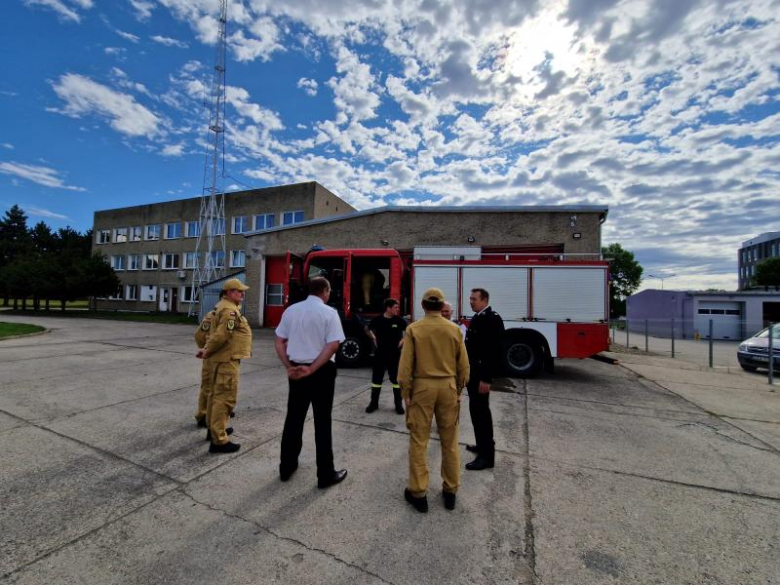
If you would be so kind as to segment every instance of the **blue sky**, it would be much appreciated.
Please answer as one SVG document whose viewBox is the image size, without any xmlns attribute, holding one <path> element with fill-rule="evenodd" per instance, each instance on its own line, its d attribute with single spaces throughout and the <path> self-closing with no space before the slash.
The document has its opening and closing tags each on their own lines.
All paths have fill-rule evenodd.
<svg viewBox="0 0 780 585">
<path fill-rule="evenodd" d="M 662 0 L 474 1 L 398 0 L 394 2 L 322 0 L 229 0 L 227 175 L 221 186 L 232 189 L 316 180 L 362 210 L 387 204 L 485 205 L 596 204 L 611 207 L 603 238 L 634 251 L 648 273 L 671 275 L 664 288 L 736 288 L 736 252 L 741 242 L 763 232 L 780 230 L 780 7 L 776 0 Z M 215 59 L 218 0 L 10 0 L 4 4 L 5 24 L 0 49 L 5 71 L 0 80 L 0 211 L 19 203 L 33 222 L 88 230 L 95 210 L 197 196 L 201 193 L 206 116 L 202 103 Z"/>
</svg>

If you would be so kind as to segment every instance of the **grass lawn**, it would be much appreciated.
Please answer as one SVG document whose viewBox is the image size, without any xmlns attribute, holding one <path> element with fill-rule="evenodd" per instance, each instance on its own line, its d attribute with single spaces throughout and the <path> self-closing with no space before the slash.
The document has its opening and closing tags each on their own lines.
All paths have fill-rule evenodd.
<svg viewBox="0 0 780 585">
<path fill-rule="evenodd" d="M 81 300 L 69 301 L 66 302 L 66 309 L 87 309 L 89 301 L 86 299 L 79 299 Z M 61 305 L 60 301 L 52 300 L 49 307 L 53 310 L 61 310 Z M 32 307 L 32 300 L 27 298 L 27 306 Z M 10 298 L 9 305 L 12 308 L 14 300 Z M 18 299 L 18 306 L 21 306 L 22 301 Z M 43 306 L 44 302 L 42 300 L 41 305 Z"/>
<path fill-rule="evenodd" d="M 198 319 L 197 315 L 189 317 L 185 314 L 167 313 L 127 312 L 115 311 L 101 311 L 71 310 L 63 311 L 54 309 L 48 312 L 27 310 L 28 311 L 14 310 L 3 311 L 1 314 L 7 314 L 21 316 L 55 317 L 66 318 L 84 318 L 142 322 L 148 322 L 174 324 L 198 324 Z"/>
<path fill-rule="evenodd" d="M 14 323 L 0 322 L 0 339 L 6 337 L 29 334 L 42 331 L 46 328 L 35 325 L 19 323 Z"/>
</svg>

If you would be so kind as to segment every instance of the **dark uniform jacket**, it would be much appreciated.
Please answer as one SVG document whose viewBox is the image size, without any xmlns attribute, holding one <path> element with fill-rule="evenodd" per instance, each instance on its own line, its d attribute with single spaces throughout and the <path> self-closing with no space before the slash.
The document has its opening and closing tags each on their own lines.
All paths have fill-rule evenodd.
<svg viewBox="0 0 780 585">
<path fill-rule="evenodd" d="M 465 341 L 471 372 L 470 383 L 481 382 L 492 383 L 494 377 L 500 376 L 502 367 L 502 361 L 501 357 L 504 332 L 504 326 L 502 318 L 488 306 L 471 320 L 466 335 Z"/>
</svg>

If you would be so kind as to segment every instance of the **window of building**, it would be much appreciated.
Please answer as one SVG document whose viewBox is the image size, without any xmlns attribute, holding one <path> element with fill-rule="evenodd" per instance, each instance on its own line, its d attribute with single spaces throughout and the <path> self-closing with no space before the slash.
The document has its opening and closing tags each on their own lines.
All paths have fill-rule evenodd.
<svg viewBox="0 0 780 585">
<path fill-rule="evenodd" d="M 145 240 L 159 240 L 160 234 L 160 227 L 158 223 L 153 225 L 147 225 L 146 229 Z"/>
<path fill-rule="evenodd" d="M 125 270 L 126 262 L 126 258 L 123 254 L 119 256 L 111 256 L 111 264 L 112 268 L 116 271 L 121 271 Z"/>
<path fill-rule="evenodd" d="M 698 310 L 698 314 L 703 315 L 707 314 L 711 314 L 710 311 L 710 309 L 699 308 Z"/>
<path fill-rule="evenodd" d="M 125 299 L 133 301 L 137 300 L 138 296 L 138 289 L 137 285 L 134 284 L 126 286 L 126 292 Z"/>
<path fill-rule="evenodd" d="M 175 253 L 168 253 L 164 254 L 163 261 L 163 269 L 178 269 L 180 266 L 180 255 Z"/>
<path fill-rule="evenodd" d="M 225 235 L 225 219 L 223 218 L 221 219 L 216 219 L 212 220 L 211 230 L 213 235 Z"/>
<path fill-rule="evenodd" d="M 122 285 L 119 285 L 116 290 L 109 294 L 108 299 L 111 300 L 123 300 L 123 294 L 124 290 Z"/>
<path fill-rule="evenodd" d="M 181 296 L 182 302 L 191 303 L 193 302 L 198 303 L 197 295 L 195 287 L 191 286 L 184 286 L 181 290 Z"/>
<path fill-rule="evenodd" d="M 283 284 L 268 284 L 266 287 L 266 306 L 283 306 Z"/>
<path fill-rule="evenodd" d="M 181 223 L 178 222 L 174 223 L 165 223 L 165 239 L 177 239 L 181 237 Z"/>
<path fill-rule="evenodd" d="M 197 267 L 198 254 L 194 252 L 188 252 L 184 254 L 184 269 L 193 269 Z"/>
<path fill-rule="evenodd" d="M 225 265 L 225 251 L 212 251 L 211 254 L 211 262 L 213 267 L 219 268 L 223 268 Z"/>
<path fill-rule="evenodd" d="M 115 228 L 114 233 L 114 243 L 126 243 L 128 240 L 128 228 L 124 227 L 122 228 Z"/>
<path fill-rule="evenodd" d="M 185 226 L 186 228 L 186 237 L 192 238 L 197 237 L 200 233 L 200 225 L 198 221 L 187 221 Z"/>
<path fill-rule="evenodd" d="M 250 218 L 247 216 L 237 216 L 233 218 L 233 234 L 238 234 L 245 233 L 250 231 Z"/>
<path fill-rule="evenodd" d="M 297 223 L 304 221 L 304 212 L 299 210 L 300 211 L 287 211 L 283 212 L 283 218 L 282 225 L 289 225 Z"/>
<path fill-rule="evenodd" d="M 231 250 L 231 267 L 245 267 L 245 250 Z"/>
<path fill-rule="evenodd" d="M 97 244 L 105 244 L 110 243 L 111 239 L 111 234 L 110 230 L 106 229 L 102 229 L 97 231 Z"/>
<path fill-rule="evenodd" d="M 254 229 L 257 230 L 268 229 L 274 227 L 275 221 L 275 214 L 271 213 L 269 214 L 262 214 L 254 216 Z"/>
<path fill-rule="evenodd" d="M 156 301 L 157 293 L 157 287 L 153 285 L 141 285 L 141 301 Z"/>
<path fill-rule="evenodd" d="M 140 255 L 128 255 L 127 270 L 138 270 L 140 262 Z"/>
<path fill-rule="evenodd" d="M 159 268 L 159 254 L 145 254 L 144 257 L 144 261 L 143 270 L 155 270 Z"/>
<path fill-rule="evenodd" d="M 130 241 L 135 242 L 142 240 L 142 235 L 143 231 L 141 226 L 130 227 Z"/>
</svg>

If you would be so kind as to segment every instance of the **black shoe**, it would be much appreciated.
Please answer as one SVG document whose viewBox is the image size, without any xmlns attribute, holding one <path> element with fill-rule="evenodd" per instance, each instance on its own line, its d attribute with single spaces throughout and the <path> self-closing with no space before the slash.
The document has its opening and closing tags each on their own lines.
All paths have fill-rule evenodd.
<svg viewBox="0 0 780 585">
<path fill-rule="evenodd" d="M 227 429 L 226 427 L 226 434 L 228 435 L 232 435 L 234 431 L 232 427 L 228 427 Z M 211 441 L 211 434 L 209 429 L 207 433 L 205 440 L 207 441 Z"/>
<path fill-rule="evenodd" d="M 334 471 L 333 475 L 329 478 L 323 479 L 318 479 L 318 488 L 324 489 L 339 483 L 345 479 L 348 473 L 346 469 L 343 469 L 338 471 Z"/>
<path fill-rule="evenodd" d="M 466 445 L 466 449 L 468 452 L 475 453 L 475 454 L 479 452 L 477 446 L 475 445 Z"/>
<path fill-rule="evenodd" d="M 401 404 L 400 402 L 395 404 L 395 412 L 400 415 L 405 414 L 405 411 L 402 402 Z"/>
<path fill-rule="evenodd" d="M 197 427 L 200 428 L 207 428 L 207 425 L 205 417 L 200 417 L 202 418 L 196 418 Z"/>
<path fill-rule="evenodd" d="M 211 443 L 209 449 L 209 453 L 215 454 L 220 453 L 232 453 L 237 452 L 240 448 L 240 444 L 228 442 L 221 445 Z"/>
<path fill-rule="evenodd" d="M 412 505 L 418 512 L 423 513 L 428 513 L 428 502 L 426 496 L 420 497 L 416 497 L 412 495 L 412 494 L 407 487 L 404 492 L 404 496 L 406 501 Z"/>
<path fill-rule="evenodd" d="M 282 470 L 281 465 L 280 468 L 280 479 L 283 483 L 289 480 L 298 468 L 298 466 L 296 463 L 295 467 L 289 470 Z"/>
<path fill-rule="evenodd" d="M 456 502 L 456 494 L 454 493 L 444 491 L 442 492 L 445 508 L 448 510 L 454 510 Z"/>
<path fill-rule="evenodd" d="M 485 459 L 478 455 L 472 462 L 466 464 L 466 469 L 471 470 L 480 470 L 489 469 L 494 467 L 494 462 Z"/>
<path fill-rule="evenodd" d="M 365 411 L 367 413 L 371 413 L 377 410 L 378 408 L 378 402 L 376 402 L 372 400 L 366 408 Z"/>
<path fill-rule="evenodd" d="M 234 418 L 235 416 L 235 412 L 233 411 L 229 414 L 229 418 Z"/>
</svg>

